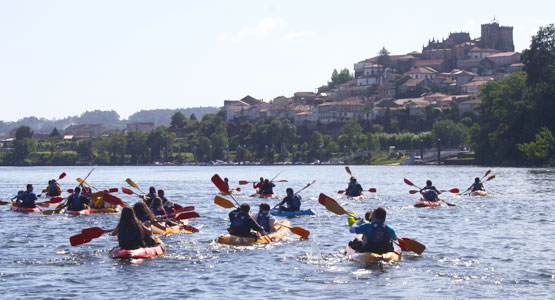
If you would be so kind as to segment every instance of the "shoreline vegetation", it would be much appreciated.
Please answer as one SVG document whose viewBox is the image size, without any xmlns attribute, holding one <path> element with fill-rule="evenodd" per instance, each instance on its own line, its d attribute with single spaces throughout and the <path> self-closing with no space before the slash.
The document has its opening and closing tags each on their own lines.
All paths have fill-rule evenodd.
<svg viewBox="0 0 555 300">
<path fill-rule="evenodd" d="M 350 119 L 334 128 L 319 128 L 297 127 L 288 120 L 271 116 L 252 122 L 225 122 L 225 111 L 205 114 L 199 122 L 193 115 L 188 118 L 180 112 L 173 114 L 169 127 L 159 126 L 148 132 L 136 131 L 113 131 L 94 138 L 85 137 L 66 140 L 55 127 L 49 135 L 37 141 L 30 126 L 21 126 L 16 130 L 14 139 L 4 141 L 0 151 L 0 166 L 136 165 L 175 164 L 222 164 L 226 162 L 270 165 L 283 163 L 294 164 L 340 164 L 363 165 L 408 164 L 466 164 L 496 166 L 524 166 L 547 167 L 555 166 L 555 82 L 555 25 L 540 27 L 529 47 L 522 52 L 523 71 L 507 74 L 504 78 L 483 84 L 478 92 L 482 102 L 477 106 L 478 117 L 458 117 L 458 106 L 441 110 L 428 105 L 422 118 L 412 120 L 408 111 L 400 112 L 395 120 L 387 108 L 384 116 L 375 120 Z M 331 80 L 340 75 L 335 70 Z M 442 159 L 438 163 L 438 151 Z"/>
</svg>

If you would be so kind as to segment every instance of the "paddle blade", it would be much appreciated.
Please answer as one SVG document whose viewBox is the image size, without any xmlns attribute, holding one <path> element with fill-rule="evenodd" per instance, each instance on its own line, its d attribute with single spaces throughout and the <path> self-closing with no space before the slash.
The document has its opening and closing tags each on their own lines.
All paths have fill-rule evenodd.
<svg viewBox="0 0 555 300">
<path fill-rule="evenodd" d="M 82 235 L 87 239 L 92 239 L 100 237 L 101 235 L 110 230 L 105 230 L 99 227 L 93 227 L 91 228 L 87 228 L 82 230 Z"/>
<path fill-rule="evenodd" d="M 454 193 L 459 193 L 459 189 L 458 188 L 454 188 L 450 190 L 449 191 L 449 192 Z"/>
<path fill-rule="evenodd" d="M 340 190 L 336 193 L 340 194 L 344 194 L 345 192 L 345 190 Z"/>
<path fill-rule="evenodd" d="M 66 175 L 66 173 L 64 172 L 60 174 L 58 179 L 60 180 L 61 179 L 65 177 Z"/>
<path fill-rule="evenodd" d="M 41 207 L 48 207 L 50 206 L 48 202 L 36 202 L 35 204 Z M 2 202 L 4 201 L 0 201 L 0 205 L 2 205 Z M 6 204 L 9 202 L 4 203 Z"/>
<path fill-rule="evenodd" d="M 180 220 L 194 218 L 199 218 L 200 216 L 199 214 L 193 211 L 189 212 L 186 212 L 181 214 L 176 217 L 177 220 Z"/>
<path fill-rule="evenodd" d="M 240 185 L 245 185 L 249 183 L 249 181 L 244 180 L 242 180 L 240 181 L 239 182 Z"/>
<path fill-rule="evenodd" d="M 414 240 L 407 238 L 401 238 L 402 241 L 408 251 L 411 251 L 420 255 L 425 251 L 426 247 L 426 246 Z"/>
<path fill-rule="evenodd" d="M 402 239 L 398 239 L 398 244 L 400 247 L 402 251 L 409 251 L 409 250 L 406 246 L 403 240 Z"/>
<path fill-rule="evenodd" d="M 198 233 L 199 231 L 200 230 L 190 225 L 186 224 L 181 224 L 180 226 L 184 229 L 192 232 L 193 233 Z"/>
<path fill-rule="evenodd" d="M 483 178 L 487 176 L 491 173 L 491 170 L 487 170 L 483 177 L 481 178 Z"/>
<path fill-rule="evenodd" d="M 377 192 L 376 188 L 370 188 L 369 191 L 370 192 L 374 193 Z"/>
<path fill-rule="evenodd" d="M 11 203 L 11 202 L 4 201 L 0 200 L 0 205 L 5 205 Z M 38 202 L 37 204 L 39 204 Z"/>
<path fill-rule="evenodd" d="M 240 186 L 239 188 L 238 186 L 235 190 L 238 192 L 242 191 L 241 190 Z"/>
<path fill-rule="evenodd" d="M 412 182 L 405 178 L 404 177 L 404 182 L 408 185 L 415 186 Z"/>
<path fill-rule="evenodd" d="M 211 180 L 221 192 L 225 194 L 229 194 L 229 187 L 221 178 L 218 174 L 216 174 L 212 176 Z"/>
<path fill-rule="evenodd" d="M 418 190 L 410 190 L 409 193 L 411 194 L 415 194 L 419 192 Z"/>
<path fill-rule="evenodd" d="M 118 188 L 111 188 L 107 190 L 109 191 L 108 192 L 112 193 L 117 192 L 118 192 Z"/>
<path fill-rule="evenodd" d="M 41 214 L 46 215 L 51 215 L 57 212 L 55 211 L 57 210 L 45 210 L 47 211 L 42 211 Z"/>
<path fill-rule="evenodd" d="M 102 198 L 103 198 L 104 192 L 100 191 L 101 192 L 96 192 L 92 194 L 91 193 L 90 199 L 96 202 L 97 201 Z"/>
<path fill-rule="evenodd" d="M 352 174 L 350 169 L 347 165 L 345 168 L 345 169 L 348 174 L 352 176 Z"/>
<path fill-rule="evenodd" d="M 288 182 L 288 180 L 282 179 L 283 180 L 279 180 L 276 182 Z"/>
<path fill-rule="evenodd" d="M 224 198 L 220 196 L 215 196 L 214 202 L 215 204 L 220 206 L 224 208 L 234 208 L 235 206 L 232 202 L 227 199 Z"/>
<path fill-rule="evenodd" d="M 126 204 L 119 198 L 108 193 L 103 193 L 102 197 L 105 202 L 115 205 L 125 206 Z"/>
<path fill-rule="evenodd" d="M 53 198 L 49 198 L 51 199 L 47 202 L 49 203 L 53 203 L 52 204 L 61 202 L 65 199 L 62 197 L 57 197 Z"/>
<path fill-rule="evenodd" d="M 489 181 L 495 178 L 496 175 L 493 175 L 489 177 L 488 178 L 486 181 Z"/>
<path fill-rule="evenodd" d="M 123 193 L 131 195 L 135 193 L 131 190 L 127 188 L 123 187 L 121 187 L 121 190 Z"/>
<path fill-rule="evenodd" d="M 325 206 L 326 200 L 327 199 L 331 200 L 329 201 L 337 202 L 334 199 L 322 193 L 319 196 L 318 201 L 321 205 Z"/>
<path fill-rule="evenodd" d="M 69 193 L 73 193 L 74 190 L 72 189 L 68 189 L 67 192 Z"/>
<path fill-rule="evenodd" d="M 291 232 L 295 234 L 300 236 L 305 239 L 308 239 L 310 232 L 307 230 L 303 228 L 299 227 L 293 227 L 289 229 L 291 230 Z"/>
<path fill-rule="evenodd" d="M 133 182 L 130 178 L 127 178 L 126 181 L 129 185 L 137 189 L 139 189 L 138 185 Z"/>
<path fill-rule="evenodd" d="M 325 207 L 330 211 L 338 215 L 342 215 L 347 214 L 349 213 L 334 200 L 330 198 L 325 200 Z"/>
<path fill-rule="evenodd" d="M 78 235 L 71 236 L 69 240 L 70 240 L 70 242 L 71 246 L 77 246 L 85 243 L 87 240 L 84 236 L 83 234 L 76 234 Z"/>
</svg>

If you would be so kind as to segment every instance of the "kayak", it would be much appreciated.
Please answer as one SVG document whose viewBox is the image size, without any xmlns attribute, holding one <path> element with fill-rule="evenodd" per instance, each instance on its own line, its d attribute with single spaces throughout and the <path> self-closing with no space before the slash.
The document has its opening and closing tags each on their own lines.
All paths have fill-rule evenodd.
<svg viewBox="0 0 555 300">
<path fill-rule="evenodd" d="M 91 209 L 91 210 L 93 214 L 96 213 L 119 213 L 120 211 L 119 209 L 115 208 L 99 208 L 97 209 L 95 208 Z"/>
<path fill-rule="evenodd" d="M 287 217 L 305 215 L 315 215 L 314 211 L 310 209 L 305 210 L 293 211 L 285 211 L 279 212 L 279 210 L 277 209 L 272 209 L 271 211 L 270 209 L 270 214 L 276 216 L 285 216 Z"/>
<path fill-rule="evenodd" d="M 10 210 L 16 212 L 22 212 L 26 213 L 37 212 L 41 212 L 41 209 L 38 207 L 32 208 L 28 208 L 12 206 L 11 208 L 10 206 Z"/>
<path fill-rule="evenodd" d="M 135 258 L 153 258 L 158 256 L 162 256 L 166 253 L 166 248 L 163 242 L 158 238 L 156 238 L 156 245 L 152 247 L 148 247 L 129 250 L 122 249 L 118 247 L 113 248 L 110 252 L 110 257 L 113 258 L 123 258 L 121 259 L 130 258 L 128 259 Z"/>
<path fill-rule="evenodd" d="M 166 227 L 165 231 L 155 226 L 151 226 L 151 230 L 153 234 L 164 235 L 175 234 L 180 233 L 191 234 L 194 232 L 190 230 L 189 230 L 185 227 L 179 225 L 176 225 L 172 226 Z M 181 221 L 176 221 L 178 222 L 182 225 L 188 225 L 188 220 L 179 220 Z"/>
<path fill-rule="evenodd" d="M 60 195 L 61 196 L 55 196 L 49 197 L 49 201 L 47 202 L 50 202 L 54 204 L 56 204 L 63 201 L 64 199 L 64 197 Z"/>
<path fill-rule="evenodd" d="M 88 215 L 92 214 L 92 210 L 90 209 L 85 209 L 77 211 L 67 210 L 66 213 L 70 215 Z"/>
<path fill-rule="evenodd" d="M 277 198 L 279 197 L 275 194 L 260 194 L 256 193 L 250 196 L 253 196 L 251 197 L 266 198 Z"/>
<path fill-rule="evenodd" d="M 280 224 L 290 227 L 290 222 L 287 220 L 282 220 L 277 224 L 272 227 L 277 230 L 267 235 L 258 239 L 247 237 L 242 237 L 226 234 L 228 235 L 221 235 L 216 239 L 216 243 L 239 246 L 259 244 L 279 241 L 280 239 L 289 234 L 290 230 L 289 228 L 278 225 Z"/>
<path fill-rule="evenodd" d="M 349 197 L 347 198 L 355 200 L 362 199 L 364 198 L 364 195 L 360 194 L 362 195 L 356 196 L 346 195 L 346 197 Z"/>
<path fill-rule="evenodd" d="M 390 262 L 398 261 L 402 259 L 401 253 L 397 252 L 389 252 L 382 254 L 378 254 L 370 252 L 357 252 L 353 249 L 351 247 L 347 246 L 345 254 L 347 255 L 350 260 L 360 262 L 364 262 L 364 263 L 381 261 Z"/>
<path fill-rule="evenodd" d="M 414 205 L 414 207 L 436 207 L 441 205 L 442 204 L 438 201 L 439 202 L 427 201 L 423 199 L 425 198 L 421 198 L 421 199 L 417 201 Z"/>
<path fill-rule="evenodd" d="M 470 193 L 470 196 L 487 196 L 488 194 L 489 193 L 485 190 L 476 190 L 478 191 L 474 191 Z"/>
</svg>

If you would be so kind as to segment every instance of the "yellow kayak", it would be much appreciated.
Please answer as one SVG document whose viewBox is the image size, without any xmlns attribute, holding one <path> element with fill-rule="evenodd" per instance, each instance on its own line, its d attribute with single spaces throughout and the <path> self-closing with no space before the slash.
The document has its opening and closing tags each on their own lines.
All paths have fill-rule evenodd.
<svg viewBox="0 0 555 300">
<path fill-rule="evenodd" d="M 350 260 L 360 262 L 373 262 L 382 261 L 391 262 L 398 261 L 402 259 L 401 253 L 397 252 L 389 252 L 382 254 L 378 254 L 370 252 L 357 252 L 353 249 L 351 247 L 347 246 L 346 250 L 346 254 Z"/>
<path fill-rule="evenodd" d="M 175 226 L 170 226 L 166 227 L 165 231 L 155 226 L 151 226 L 152 233 L 154 234 L 161 235 L 165 235 L 181 233 L 189 234 L 193 233 L 193 231 L 186 229 L 179 225 L 173 225 Z M 179 221 L 181 225 L 188 225 L 188 220 L 184 219 L 186 220 L 181 220 Z"/>
<path fill-rule="evenodd" d="M 228 235 L 220 235 L 216 240 L 217 243 L 223 244 L 240 246 L 245 245 L 250 245 L 266 243 L 274 242 L 278 241 L 290 233 L 290 229 L 287 227 L 290 227 L 290 220 L 284 220 L 273 226 L 275 231 L 271 233 L 266 236 L 261 237 L 257 239 L 248 237 L 242 237 L 226 234 Z M 286 227 L 280 226 L 280 224 L 287 226 Z"/>
</svg>

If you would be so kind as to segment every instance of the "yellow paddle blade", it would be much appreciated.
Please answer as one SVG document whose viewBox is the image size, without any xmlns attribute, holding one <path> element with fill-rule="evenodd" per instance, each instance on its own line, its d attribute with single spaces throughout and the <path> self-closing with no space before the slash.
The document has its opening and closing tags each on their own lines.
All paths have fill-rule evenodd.
<svg viewBox="0 0 555 300">
<path fill-rule="evenodd" d="M 80 183 L 85 185 L 89 185 L 86 181 L 80 178 L 77 178 L 76 181 Z"/>
<path fill-rule="evenodd" d="M 240 181 L 239 182 L 240 185 L 245 185 L 249 183 L 249 181 L 244 180 L 242 180 Z"/>
<path fill-rule="evenodd" d="M 345 170 L 346 170 L 348 174 L 352 176 L 352 174 L 350 169 L 347 165 L 345 168 Z"/>
<path fill-rule="evenodd" d="M 325 199 L 325 207 L 330 211 L 338 215 L 341 215 L 348 214 L 348 212 L 336 202 L 329 199 Z"/>
<path fill-rule="evenodd" d="M 234 208 L 235 206 L 232 202 L 227 199 L 220 196 L 215 196 L 214 203 L 222 207 L 227 208 Z"/>
<path fill-rule="evenodd" d="M 90 197 L 90 199 L 94 201 L 99 201 L 97 200 L 102 199 L 104 192 L 102 191 L 97 192 L 93 193 Z"/>
<path fill-rule="evenodd" d="M 127 178 L 126 181 L 129 185 L 137 189 L 139 189 L 138 185 L 133 182 L 130 178 Z"/>
</svg>

